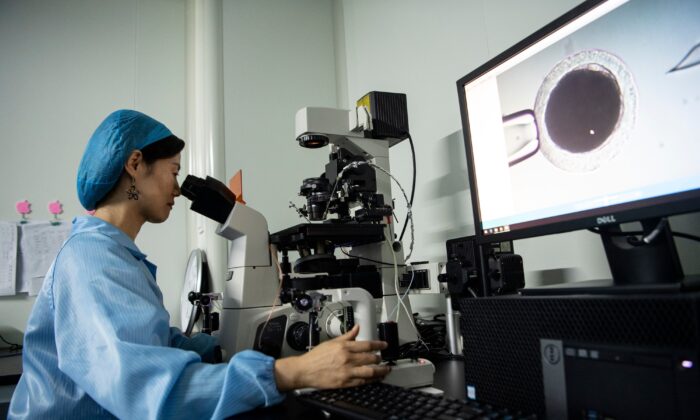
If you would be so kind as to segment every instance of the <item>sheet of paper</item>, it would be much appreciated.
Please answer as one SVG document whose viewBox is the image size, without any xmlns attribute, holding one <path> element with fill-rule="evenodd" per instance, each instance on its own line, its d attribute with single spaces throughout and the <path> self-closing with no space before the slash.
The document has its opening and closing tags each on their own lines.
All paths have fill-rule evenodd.
<svg viewBox="0 0 700 420">
<path fill-rule="evenodd" d="M 20 225 L 18 265 L 20 270 L 18 292 L 26 292 L 30 295 L 37 295 L 41 287 L 45 276 L 61 246 L 70 233 L 71 223 L 63 222 L 57 226 L 47 222 L 34 222 Z"/>
<path fill-rule="evenodd" d="M 17 224 L 13 222 L 0 222 L 0 296 L 14 295 L 16 293 L 17 267 L 18 231 Z"/>
</svg>

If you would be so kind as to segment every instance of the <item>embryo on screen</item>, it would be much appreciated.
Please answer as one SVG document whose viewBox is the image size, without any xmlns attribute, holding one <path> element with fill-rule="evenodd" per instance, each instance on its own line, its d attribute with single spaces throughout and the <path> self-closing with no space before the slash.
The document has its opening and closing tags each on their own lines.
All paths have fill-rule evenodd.
<svg viewBox="0 0 700 420">
<path fill-rule="evenodd" d="M 700 3 L 692 0 L 671 2 L 661 9 L 649 7 L 648 0 L 621 2 L 608 10 L 574 21 L 552 36 L 524 51 L 472 83 L 464 85 L 483 227 L 508 225 L 617 204 L 698 188 L 700 184 L 700 167 L 696 163 L 700 150 L 700 97 L 696 88 L 700 85 L 700 61 L 688 53 L 698 49 L 700 33 Z"/>
</svg>

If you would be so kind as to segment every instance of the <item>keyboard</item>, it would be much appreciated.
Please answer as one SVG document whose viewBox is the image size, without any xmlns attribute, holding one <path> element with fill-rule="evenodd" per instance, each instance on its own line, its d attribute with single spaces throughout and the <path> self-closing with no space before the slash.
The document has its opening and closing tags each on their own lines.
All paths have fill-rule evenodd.
<svg viewBox="0 0 700 420">
<path fill-rule="evenodd" d="M 434 396 L 421 391 L 403 388 L 383 383 L 375 383 L 361 386 L 334 390 L 317 390 L 297 395 L 297 400 L 304 404 L 310 405 L 340 417 L 352 419 L 438 419 L 442 420 L 455 419 L 505 419 L 509 420 L 524 419 L 536 419 L 535 415 L 525 415 L 520 412 L 512 412 L 506 409 L 498 408 L 472 400 L 461 400 Z"/>
</svg>

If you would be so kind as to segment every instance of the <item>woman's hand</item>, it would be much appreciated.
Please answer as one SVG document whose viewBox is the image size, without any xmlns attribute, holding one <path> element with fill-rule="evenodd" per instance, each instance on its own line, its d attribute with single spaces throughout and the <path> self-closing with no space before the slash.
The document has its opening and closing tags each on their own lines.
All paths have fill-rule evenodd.
<svg viewBox="0 0 700 420">
<path fill-rule="evenodd" d="M 387 343 L 382 341 L 354 341 L 359 331 L 359 326 L 355 325 L 348 333 L 336 338 L 322 343 L 304 355 L 280 359 L 275 362 L 275 373 L 278 389 L 283 392 L 295 389 L 310 387 L 322 389 L 327 388 L 340 388 L 360 385 L 378 380 L 387 375 L 391 369 L 387 366 L 378 366 L 382 359 L 375 351 L 386 348 Z"/>
</svg>

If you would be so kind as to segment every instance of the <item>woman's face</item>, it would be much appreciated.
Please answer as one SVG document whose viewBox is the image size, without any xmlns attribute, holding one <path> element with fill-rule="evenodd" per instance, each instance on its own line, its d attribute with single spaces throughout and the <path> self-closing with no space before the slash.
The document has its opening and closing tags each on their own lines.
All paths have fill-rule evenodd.
<svg viewBox="0 0 700 420">
<path fill-rule="evenodd" d="M 167 219 L 174 205 L 174 199 L 180 195 L 180 190 L 177 178 L 180 168 L 180 152 L 176 155 L 169 158 L 159 159 L 151 164 L 141 165 L 141 176 L 136 181 L 136 187 L 140 194 L 138 201 L 139 206 L 146 220 L 153 223 L 161 223 Z"/>
</svg>

